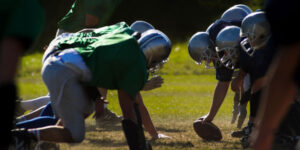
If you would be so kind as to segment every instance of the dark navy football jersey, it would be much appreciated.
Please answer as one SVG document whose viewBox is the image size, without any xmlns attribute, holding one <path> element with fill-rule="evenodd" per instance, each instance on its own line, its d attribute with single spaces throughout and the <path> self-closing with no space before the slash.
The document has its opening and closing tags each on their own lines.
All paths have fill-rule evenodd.
<svg viewBox="0 0 300 150">
<path fill-rule="evenodd" d="M 266 73 L 269 67 L 271 62 L 274 55 L 274 52 L 270 46 L 269 48 L 270 42 L 268 42 L 268 46 L 266 48 L 258 50 L 256 50 L 252 56 L 250 56 L 243 50 L 241 50 L 240 56 L 240 60 L 239 65 L 240 63 L 240 68 L 250 75 L 250 79 L 251 85 L 253 84 L 255 80 L 264 76 L 265 76 Z"/>
<path fill-rule="evenodd" d="M 250 82 L 252 86 L 255 79 L 259 78 L 259 76 L 262 76 L 260 72 L 255 71 L 255 69 L 259 67 L 259 65 L 263 65 L 262 52 L 263 51 L 257 51 L 252 55 L 254 56 L 250 56 L 243 50 L 241 50 L 240 57 L 240 68 L 244 71 L 250 75 Z"/>
<path fill-rule="evenodd" d="M 218 81 L 225 82 L 231 81 L 233 74 L 234 70 L 232 70 L 228 68 L 227 69 L 224 65 L 218 64 L 219 65 L 215 65 L 216 72 L 215 76 L 216 74 L 216 78 Z"/>
</svg>

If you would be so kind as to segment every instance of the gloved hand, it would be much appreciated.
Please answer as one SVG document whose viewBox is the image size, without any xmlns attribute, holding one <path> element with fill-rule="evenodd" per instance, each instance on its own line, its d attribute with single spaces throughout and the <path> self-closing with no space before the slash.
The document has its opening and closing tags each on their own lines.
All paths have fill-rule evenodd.
<svg viewBox="0 0 300 150">
<path fill-rule="evenodd" d="M 152 90 L 156 88 L 161 87 L 164 82 L 163 78 L 161 76 L 155 75 L 157 76 L 154 76 L 146 82 L 146 83 L 142 89 L 142 90 L 147 91 Z"/>
<path fill-rule="evenodd" d="M 232 117 L 231 124 L 234 124 L 236 120 L 239 113 L 239 111 L 235 109 L 233 109 L 232 113 Z"/>
<path fill-rule="evenodd" d="M 196 120 L 201 120 L 204 122 L 202 123 L 207 122 L 212 122 L 213 119 L 215 119 L 208 114 L 207 114 L 203 116 Z"/>
<path fill-rule="evenodd" d="M 156 135 L 158 136 L 152 137 L 152 140 L 161 139 L 173 139 L 171 137 L 160 133 L 158 134 Z"/>
<path fill-rule="evenodd" d="M 238 119 L 237 128 L 241 128 L 243 124 L 245 119 L 246 119 L 247 115 L 247 103 L 243 103 L 245 104 L 240 104 L 239 107 L 239 112 Z"/>
<path fill-rule="evenodd" d="M 235 123 L 236 120 L 239 113 L 239 101 L 238 96 L 234 96 L 234 103 L 232 113 L 232 117 L 231 124 Z"/>
</svg>

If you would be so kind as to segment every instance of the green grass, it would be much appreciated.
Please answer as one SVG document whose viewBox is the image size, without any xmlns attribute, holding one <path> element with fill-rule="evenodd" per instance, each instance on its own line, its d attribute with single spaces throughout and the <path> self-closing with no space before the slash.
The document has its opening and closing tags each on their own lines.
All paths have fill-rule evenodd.
<svg viewBox="0 0 300 150">
<path fill-rule="evenodd" d="M 206 69 L 202 66 L 197 65 L 189 56 L 187 49 L 186 43 L 175 43 L 173 47 L 169 60 L 157 74 L 162 76 L 165 82 L 161 88 L 146 92 L 142 92 L 144 102 L 150 113 L 155 126 L 159 131 L 172 137 L 172 139 L 164 140 L 151 141 L 153 149 L 204 149 L 241 149 L 238 139 L 234 139 L 230 137 L 231 131 L 236 130 L 235 125 L 230 124 L 233 99 L 233 92 L 229 90 L 226 98 L 215 119 L 214 123 L 218 125 L 222 131 L 223 135 L 223 140 L 219 142 L 208 142 L 199 138 L 193 131 L 192 122 L 199 117 L 208 113 L 211 103 L 215 86 L 216 86 L 215 73 L 215 69 Z M 60 145 L 61 149 L 127 149 L 127 147 L 123 133 L 120 126 L 105 128 L 96 128 L 94 120 L 90 117 L 86 122 L 87 126 L 86 139 L 80 144 L 73 145 L 63 144 Z M 26 99 L 33 98 L 47 94 L 47 90 L 41 79 L 41 53 L 34 53 L 23 57 L 22 62 L 18 76 L 18 80 L 19 94 L 21 98 Z M 121 116 L 121 111 L 118 103 L 116 91 L 109 91 L 108 95 L 109 105 L 110 109 Z M 151 137 L 146 133 L 148 139 Z"/>
</svg>

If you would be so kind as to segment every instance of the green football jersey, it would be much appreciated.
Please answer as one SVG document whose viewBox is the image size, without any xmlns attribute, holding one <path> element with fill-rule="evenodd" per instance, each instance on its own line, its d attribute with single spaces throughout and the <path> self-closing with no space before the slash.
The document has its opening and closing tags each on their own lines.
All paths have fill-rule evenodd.
<svg viewBox="0 0 300 150">
<path fill-rule="evenodd" d="M 138 44 L 136 38 L 131 35 L 135 32 L 124 22 L 122 22 L 117 24 L 100 28 L 90 33 L 76 33 L 72 36 L 64 39 L 59 42 L 58 46 L 60 50 L 68 48 L 75 48 L 83 58 L 86 64 L 90 70 L 92 74 L 92 80 L 87 84 L 91 86 L 96 86 L 108 89 L 122 89 L 129 93 L 132 98 L 135 98 L 137 93 L 139 92 L 147 81 L 148 75 L 146 68 L 146 59 L 143 53 L 140 49 Z"/>
</svg>

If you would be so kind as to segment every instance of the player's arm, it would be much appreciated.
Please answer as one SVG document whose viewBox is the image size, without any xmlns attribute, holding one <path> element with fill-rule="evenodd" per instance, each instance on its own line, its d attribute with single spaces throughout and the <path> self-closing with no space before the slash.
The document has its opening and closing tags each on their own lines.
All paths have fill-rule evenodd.
<svg viewBox="0 0 300 150">
<path fill-rule="evenodd" d="M 204 119 L 204 121 L 210 121 L 208 122 L 212 121 L 217 113 L 225 98 L 228 90 L 229 84 L 230 86 L 230 81 L 219 81 L 216 86 L 214 93 L 213 100 L 210 110 L 208 114 Z"/>
<path fill-rule="evenodd" d="M 216 68 L 216 78 L 218 81 L 218 82 L 215 89 L 212 104 L 210 110 L 210 111 L 206 117 L 205 116 L 204 121 L 212 121 L 217 113 L 225 98 L 231 81 L 233 73 L 233 70 L 227 68 L 223 66 L 220 66 Z"/>
<path fill-rule="evenodd" d="M 239 91 L 240 87 L 244 86 L 243 85 L 243 82 L 246 75 L 246 72 L 241 69 L 240 70 L 238 76 L 232 80 L 231 85 L 231 89 L 236 92 Z"/>
<path fill-rule="evenodd" d="M 142 119 L 142 123 L 144 126 L 146 130 L 151 136 L 153 139 L 164 138 L 170 138 L 170 137 L 163 134 L 158 133 L 151 119 L 151 117 L 145 105 L 144 105 L 142 97 L 140 93 L 138 93 L 136 99 L 136 100 L 139 105 L 139 110 L 141 114 Z"/>
<path fill-rule="evenodd" d="M 138 93 L 136 99 L 137 104 L 138 102 L 140 112 L 142 117 L 142 122 L 145 128 L 149 133 L 152 137 L 154 137 L 158 136 L 158 133 L 154 126 L 154 125 L 152 121 L 149 113 L 145 105 L 144 105 L 142 97 L 140 93 Z"/>
<path fill-rule="evenodd" d="M 260 90 L 265 86 L 265 81 L 267 77 L 265 76 L 260 78 L 259 78 L 256 80 L 254 82 L 251 89 L 251 93 L 255 93 Z"/>
</svg>

